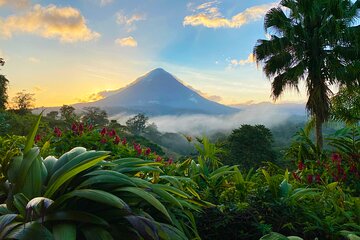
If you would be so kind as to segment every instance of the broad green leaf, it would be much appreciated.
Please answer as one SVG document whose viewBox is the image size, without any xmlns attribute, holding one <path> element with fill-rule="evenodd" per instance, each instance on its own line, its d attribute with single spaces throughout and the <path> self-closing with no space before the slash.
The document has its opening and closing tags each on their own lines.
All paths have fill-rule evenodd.
<svg viewBox="0 0 360 240">
<path fill-rule="evenodd" d="M 87 227 L 81 229 L 83 233 L 85 236 L 86 240 L 112 240 L 113 238 L 109 232 L 103 228 L 97 227 Z"/>
<path fill-rule="evenodd" d="M 132 193 L 140 197 L 149 203 L 158 210 L 162 213 L 171 221 L 172 221 L 170 216 L 163 204 L 158 200 L 151 194 L 139 188 L 133 187 L 125 187 L 115 190 L 118 191 L 124 191 Z"/>
<path fill-rule="evenodd" d="M 53 206 L 51 208 L 53 209 L 58 206 L 59 206 L 64 202 L 70 198 L 76 197 L 83 198 L 111 206 L 121 209 L 123 209 L 129 212 L 130 212 L 130 210 L 128 206 L 123 200 L 116 196 L 108 192 L 100 190 L 90 189 L 78 189 L 80 190 L 75 190 L 62 196 L 54 202 Z"/>
<path fill-rule="evenodd" d="M 76 225 L 74 224 L 62 223 L 58 223 L 53 226 L 53 231 L 54 240 L 76 240 Z"/>
<path fill-rule="evenodd" d="M 45 222 L 50 221 L 63 222 L 67 221 L 83 223 L 95 224 L 97 225 L 108 226 L 108 223 L 104 220 L 92 214 L 86 212 L 80 211 L 57 211 L 53 213 L 51 213 L 46 215 L 44 219 Z"/>
<path fill-rule="evenodd" d="M 12 222 L 18 215 L 16 214 L 5 214 L 7 215 L 0 216 L 0 232 L 2 232 L 6 226 Z"/>
<path fill-rule="evenodd" d="M 37 222 L 28 222 L 30 223 L 23 224 L 17 227 L 10 232 L 7 236 L 7 238 L 13 239 L 24 240 L 33 239 L 50 240 L 54 240 L 53 236 L 50 231 L 41 224 Z"/>
<path fill-rule="evenodd" d="M 14 196 L 14 200 L 13 203 L 14 205 L 22 216 L 25 217 L 26 215 L 26 206 L 29 201 L 29 200 L 23 193 L 19 193 Z"/>
<path fill-rule="evenodd" d="M 105 155 L 104 157 L 104 152 L 100 152 L 103 154 L 99 155 L 102 157 L 98 157 L 99 154 L 96 155 L 88 159 L 83 159 L 85 160 L 68 171 L 63 173 L 63 175 L 59 175 L 58 178 L 54 178 L 54 183 L 48 187 L 48 188 L 44 195 L 46 197 L 51 198 L 54 193 L 66 182 L 81 172 L 86 170 L 92 167 L 103 160 L 109 156 Z M 56 174 L 56 172 L 53 176 L 53 178 Z"/>
<path fill-rule="evenodd" d="M 54 172 L 58 170 L 64 166 L 71 160 L 80 155 L 86 152 L 86 149 L 82 147 L 76 147 L 71 150 L 63 154 L 56 162 L 53 168 L 53 172 Z"/>
</svg>

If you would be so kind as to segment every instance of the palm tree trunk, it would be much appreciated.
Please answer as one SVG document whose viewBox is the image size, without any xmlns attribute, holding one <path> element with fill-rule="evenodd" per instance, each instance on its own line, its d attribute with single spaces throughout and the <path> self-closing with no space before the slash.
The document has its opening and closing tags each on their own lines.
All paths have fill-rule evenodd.
<svg viewBox="0 0 360 240">
<path fill-rule="evenodd" d="M 316 118 L 315 123 L 315 127 L 316 143 L 318 148 L 321 152 L 323 146 L 323 142 L 322 125 L 323 123 L 317 115 Z"/>
</svg>

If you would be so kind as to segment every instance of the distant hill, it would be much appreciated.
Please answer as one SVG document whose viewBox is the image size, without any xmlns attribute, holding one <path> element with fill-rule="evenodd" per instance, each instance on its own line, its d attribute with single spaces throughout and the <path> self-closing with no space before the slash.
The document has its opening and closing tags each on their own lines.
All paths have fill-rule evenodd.
<svg viewBox="0 0 360 240">
<path fill-rule="evenodd" d="M 160 68 L 154 70 L 139 78 L 127 87 L 115 91 L 109 96 L 103 99 L 89 103 L 81 103 L 73 105 L 76 108 L 81 108 L 89 106 L 95 106 L 107 110 L 110 115 L 117 114 L 123 112 L 142 112 L 151 115 L 169 115 L 192 114 L 205 114 L 218 115 L 235 113 L 239 111 L 238 109 L 223 105 L 207 99 L 198 94 L 197 92 L 187 87 L 179 81 L 172 75 Z"/>
</svg>

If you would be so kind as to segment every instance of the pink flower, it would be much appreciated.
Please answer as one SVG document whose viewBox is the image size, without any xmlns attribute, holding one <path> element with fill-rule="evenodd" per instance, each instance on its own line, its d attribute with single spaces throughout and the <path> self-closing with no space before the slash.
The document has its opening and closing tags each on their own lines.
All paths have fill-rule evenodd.
<svg viewBox="0 0 360 240">
<path fill-rule="evenodd" d="M 114 144 L 119 144 L 121 140 L 119 136 L 117 135 L 116 135 L 114 140 Z"/>
<path fill-rule="evenodd" d="M 35 143 L 39 143 L 37 142 L 41 141 L 41 136 L 38 134 L 37 134 L 34 139 Z"/>
<path fill-rule="evenodd" d="M 127 142 L 126 138 L 123 138 L 122 143 L 122 145 L 126 145 L 127 143 Z"/>
</svg>

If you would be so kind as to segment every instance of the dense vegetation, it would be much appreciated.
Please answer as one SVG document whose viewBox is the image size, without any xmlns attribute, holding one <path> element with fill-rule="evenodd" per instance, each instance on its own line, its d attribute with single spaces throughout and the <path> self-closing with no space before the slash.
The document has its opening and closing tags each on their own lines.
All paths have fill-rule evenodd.
<svg viewBox="0 0 360 240">
<path fill-rule="evenodd" d="M 307 107 L 311 113 L 307 123 L 287 120 L 285 127 L 277 126 L 271 130 L 262 125 L 241 125 L 230 133 L 219 133 L 209 137 L 159 132 L 155 124 L 150 124 L 146 115 L 139 114 L 131 118 L 123 126 L 114 120 L 109 120 L 106 112 L 98 108 L 87 108 L 79 115 L 73 106 L 63 105 L 60 110 L 38 115 L 31 114 L 33 95 L 22 91 L 15 96 L 12 108 L 8 110 L 7 79 L 0 74 L 0 239 L 238 239 L 360 239 L 360 144 L 359 27 L 353 25 L 353 20 L 358 14 L 360 3 L 346 0 L 282 0 L 279 7 L 271 9 L 265 17 L 265 28 L 274 31 L 269 40 L 259 40 L 254 51 L 256 59 L 263 63 L 266 75 L 272 78 L 273 97 L 278 98 L 287 86 L 297 88 L 300 79 L 305 79 L 309 97 Z M 339 92 L 332 98 L 328 87 L 336 82 L 341 84 Z M 321 125 L 329 119 L 337 122 L 331 130 L 323 131 Z M 4 65 L 4 60 L 0 57 L 0 66 Z M 284 13 L 284 6 L 290 11 Z"/>
</svg>

